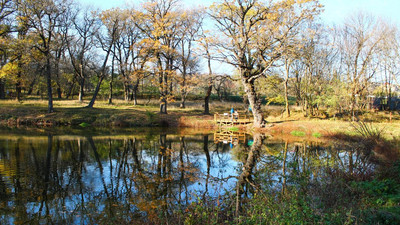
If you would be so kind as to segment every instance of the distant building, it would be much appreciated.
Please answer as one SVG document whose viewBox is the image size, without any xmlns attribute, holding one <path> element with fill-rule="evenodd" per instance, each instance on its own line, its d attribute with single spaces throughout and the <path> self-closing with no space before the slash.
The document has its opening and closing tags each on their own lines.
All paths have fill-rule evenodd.
<svg viewBox="0 0 400 225">
<path fill-rule="evenodd" d="M 396 97 L 393 97 L 389 98 L 388 96 L 382 97 L 375 97 L 377 96 L 369 95 L 371 96 L 367 96 L 368 102 L 368 109 L 373 110 L 400 110 L 400 98 Z"/>
</svg>

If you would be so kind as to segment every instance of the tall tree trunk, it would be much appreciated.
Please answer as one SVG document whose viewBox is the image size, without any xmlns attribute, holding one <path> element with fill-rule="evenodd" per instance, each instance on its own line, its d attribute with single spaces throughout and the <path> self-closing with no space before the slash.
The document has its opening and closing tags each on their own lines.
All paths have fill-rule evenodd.
<svg viewBox="0 0 400 225">
<path fill-rule="evenodd" d="M 221 87 L 219 84 L 218 88 L 215 88 L 215 89 L 217 93 L 218 99 L 220 102 L 223 102 L 223 90 L 222 92 Z"/>
<path fill-rule="evenodd" d="M 165 96 L 162 96 L 160 102 L 160 114 L 167 114 L 167 100 Z"/>
<path fill-rule="evenodd" d="M 19 74 L 17 77 L 16 88 L 16 99 L 17 101 L 21 101 L 22 99 L 21 93 L 22 91 L 21 84 L 21 80 L 20 82 L 21 78 Z"/>
<path fill-rule="evenodd" d="M 253 116 L 254 124 L 253 122 L 253 127 L 257 128 L 261 128 L 265 126 L 265 122 L 263 113 L 261 107 L 261 101 L 258 96 L 256 92 L 255 87 L 254 80 L 252 80 L 246 79 L 246 76 L 242 75 L 242 82 L 250 104 L 251 109 L 252 107 Z"/>
<path fill-rule="evenodd" d="M 62 95 L 61 84 L 58 78 L 57 80 L 57 96 L 60 100 L 62 97 Z"/>
<path fill-rule="evenodd" d="M 47 52 L 46 57 L 47 58 L 46 71 L 47 88 L 48 100 L 48 113 L 50 113 L 54 112 L 53 105 L 52 88 L 51 70 L 51 63 L 50 54 L 51 53 Z"/>
<path fill-rule="evenodd" d="M 290 70 L 290 66 L 291 60 L 287 59 L 285 61 L 285 68 L 286 76 L 284 82 L 285 99 L 285 108 L 287 116 L 288 117 L 290 117 L 289 101 L 288 98 L 288 83 Z"/>
<path fill-rule="evenodd" d="M 351 112 L 352 120 L 353 122 L 357 119 L 355 119 L 355 115 L 356 101 L 355 96 L 352 96 L 351 99 Z"/>
<path fill-rule="evenodd" d="M 57 95 L 59 99 L 62 99 L 62 91 L 60 82 L 57 82 Z"/>
<path fill-rule="evenodd" d="M 59 62 L 56 62 L 55 67 L 56 76 L 57 90 L 57 95 L 60 100 L 62 97 L 62 93 L 61 84 L 59 70 Z"/>
<path fill-rule="evenodd" d="M 187 96 L 186 87 L 186 69 L 184 65 L 183 74 L 183 80 L 181 88 L 181 99 L 180 108 L 185 108 L 186 94 Z"/>
<path fill-rule="evenodd" d="M 112 47 L 114 43 L 115 39 L 113 38 L 115 38 L 113 35 L 112 39 L 110 44 L 109 42 L 108 50 L 107 48 L 106 54 L 101 70 L 98 83 L 97 84 L 95 91 L 90 102 L 87 107 L 89 108 L 93 108 L 94 105 L 98 94 L 101 86 L 101 84 L 106 75 L 107 65 L 108 59 L 111 52 Z M 113 30 L 113 34 L 114 36 L 114 32 L 116 32 L 116 30 L 115 26 Z"/>
<path fill-rule="evenodd" d="M 71 98 L 72 100 L 72 98 L 71 94 L 72 95 L 73 90 L 75 85 L 75 81 L 74 80 L 71 84 L 69 89 L 66 95 L 66 99 L 68 99 L 71 95 Z"/>
<path fill-rule="evenodd" d="M 6 95 L 5 94 L 5 79 L 1 78 L 0 79 L 0 99 L 5 99 Z"/>
<path fill-rule="evenodd" d="M 139 86 L 140 79 L 138 77 L 133 88 L 132 92 L 134 104 L 136 107 L 137 103 L 137 94 Z"/>
<path fill-rule="evenodd" d="M 4 78 L 0 78 L 0 99 L 5 99 L 6 97 L 5 82 L 6 82 Z M 6 55 L 4 54 L 0 56 L 0 63 L 1 69 L 6 63 Z"/>
<path fill-rule="evenodd" d="M 187 93 L 186 86 L 186 78 L 187 70 L 186 66 L 187 62 L 183 56 L 182 62 L 183 64 L 182 75 L 181 92 L 181 101 L 180 108 L 185 108 L 185 102 Z M 184 48 L 182 48 L 183 50 L 182 55 L 184 55 Z"/>
<path fill-rule="evenodd" d="M 109 93 L 108 104 L 112 104 L 113 94 L 113 71 L 112 69 L 111 78 L 111 79 L 109 83 Z"/>
<path fill-rule="evenodd" d="M 129 86 L 129 82 L 125 80 L 123 83 L 124 87 L 124 100 L 128 102 L 129 100 L 129 91 L 130 93 Z M 126 79 L 128 78 L 123 78 Z"/>
<path fill-rule="evenodd" d="M 211 56 L 208 47 L 208 43 L 206 43 L 207 62 L 209 73 L 208 87 L 206 93 L 204 105 L 204 113 L 202 114 L 208 115 L 210 114 L 209 109 L 209 100 L 212 92 L 213 84 L 212 72 L 211 61 Z"/>
<path fill-rule="evenodd" d="M 309 115 L 309 109 L 308 111 L 309 106 L 307 97 L 304 97 L 303 102 L 303 109 L 302 107 L 305 118 L 306 117 L 310 116 Z"/>
<path fill-rule="evenodd" d="M 91 100 L 87 107 L 89 108 L 93 108 L 93 107 L 95 103 L 95 101 L 99 92 L 101 85 L 102 82 L 104 78 L 104 75 L 102 75 L 99 79 L 99 80 L 96 86 L 95 91 Z"/>
<path fill-rule="evenodd" d="M 109 84 L 109 93 L 110 91 L 109 95 L 108 104 L 112 104 L 113 94 L 113 86 L 114 70 L 114 66 L 115 54 L 112 59 L 111 74 L 111 78 Z"/>
<path fill-rule="evenodd" d="M 184 109 L 182 108 L 185 108 L 185 105 L 186 97 L 187 96 L 183 95 L 181 100 L 180 107 L 180 108 Z"/>
<path fill-rule="evenodd" d="M 202 114 L 208 115 L 210 114 L 209 109 L 209 101 L 212 91 L 213 84 L 212 86 L 212 84 L 210 85 L 211 82 L 210 81 L 206 92 L 204 106 L 204 113 Z"/>
<path fill-rule="evenodd" d="M 301 89 L 301 79 L 298 71 L 296 71 L 296 86 L 295 84 L 296 90 L 296 105 L 299 106 L 301 105 L 302 101 L 301 92 L 300 87 Z"/>
<path fill-rule="evenodd" d="M 350 106 L 350 108 L 352 120 L 354 122 L 356 118 L 355 119 L 356 114 L 355 116 L 356 112 L 355 114 L 356 108 L 356 95 L 357 91 L 356 86 L 356 81 L 353 81 L 353 86 L 352 84 L 353 88 L 352 86 L 350 101 L 351 101 Z M 354 80 L 356 80 L 355 78 Z"/>
<path fill-rule="evenodd" d="M 79 89 L 79 96 L 78 98 L 81 103 L 83 100 L 84 94 L 85 78 L 82 76 L 80 76 Z"/>
<path fill-rule="evenodd" d="M 37 80 L 37 76 L 35 75 L 33 80 L 29 85 L 29 86 L 28 90 L 27 95 L 31 95 L 33 91 L 34 85 L 35 85 Z"/>
<path fill-rule="evenodd" d="M 21 92 L 22 94 L 22 82 L 21 84 L 22 77 L 22 73 L 20 70 L 17 72 L 16 89 L 16 99 L 17 101 L 21 101 L 22 99 Z M 19 55 L 17 61 L 18 59 L 18 68 L 22 68 L 23 64 L 22 63 L 22 55 Z"/>
<path fill-rule="evenodd" d="M 163 69 L 161 59 L 159 55 L 158 57 L 158 65 L 159 67 L 162 71 L 159 72 L 159 80 L 160 98 L 160 114 L 167 114 L 167 97 L 169 88 L 168 83 L 168 72 Z M 166 66 L 166 68 L 169 68 L 169 66 Z"/>
<path fill-rule="evenodd" d="M 285 110 L 288 118 L 289 117 L 290 117 L 289 99 L 288 98 L 288 80 L 286 79 L 284 83 L 285 93 Z"/>
</svg>

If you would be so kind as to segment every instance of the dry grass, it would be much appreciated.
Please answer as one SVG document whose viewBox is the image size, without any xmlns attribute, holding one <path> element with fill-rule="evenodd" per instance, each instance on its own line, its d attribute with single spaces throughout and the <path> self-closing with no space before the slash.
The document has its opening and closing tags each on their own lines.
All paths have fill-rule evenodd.
<svg viewBox="0 0 400 225">
<path fill-rule="evenodd" d="M 43 120 L 47 120 L 55 122 L 59 124 L 78 124 L 82 122 L 103 126 L 138 126 L 159 125 L 163 123 L 173 126 L 204 128 L 211 128 L 214 126 L 212 116 L 203 116 L 203 101 L 191 101 L 186 103 L 186 108 L 183 109 L 179 107 L 180 102 L 168 103 L 168 115 L 159 115 L 159 105 L 158 101 L 154 99 L 150 100 L 144 99 L 139 100 L 137 106 L 134 106 L 132 102 L 116 99 L 109 105 L 107 101 L 97 100 L 93 110 L 84 107 L 89 103 L 89 99 L 82 102 L 75 100 L 54 100 L 55 113 L 47 114 L 47 100 L 29 99 L 21 102 L 13 100 L 0 100 L 0 121 L 6 122 L 20 120 L 30 120 L 34 121 Z M 322 134 L 322 137 L 330 133 L 343 132 L 350 134 L 355 132 L 350 123 L 345 121 L 332 119 L 330 120 L 322 120 L 318 118 L 305 118 L 300 110 L 292 107 L 291 117 L 286 117 L 283 113 L 283 106 L 266 106 L 265 109 L 269 115 L 265 118 L 272 127 L 265 128 L 263 131 L 272 135 L 289 136 L 291 132 L 296 131 L 304 132 L 307 138 L 311 137 L 316 133 Z M 366 118 L 376 117 L 383 121 L 379 123 L 372 123 L 373 126 L 383 131 L 383 136 L 388 139 L 394 139 L 400 136 L 400 125 L 397 113 L 393 113 L 392 118 L 392 122 L 388 122 L 389 114 L 386 112 L 378 112 L 366 114 Z M 236 103 L 214 101 L 210 103 L 210 114 L 229 112 L 232 107 L 240 113 L 245 113 L 246 107 L 241 103 Z"/>
</svg>

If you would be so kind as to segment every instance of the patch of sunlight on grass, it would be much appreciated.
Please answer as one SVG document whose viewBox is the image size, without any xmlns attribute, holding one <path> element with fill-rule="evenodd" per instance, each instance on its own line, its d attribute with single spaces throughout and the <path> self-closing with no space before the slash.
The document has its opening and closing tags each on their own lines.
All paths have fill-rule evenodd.
<svg viewBox="0 0 400 225">
<path fill-rule="evenodd" d="M 306 133 L 302 131 L 299 131 L 295 130 L 291 132 L 291 135 L 299 137 L 302 137 L 306 135 Z"/>
<path fill-rule="evenodd" d="M 322 134 L 318 132 L 314 132 L 313 134 L 312 132 L 312 136 L 318 138 L 322 137 Z"/>
</svg>

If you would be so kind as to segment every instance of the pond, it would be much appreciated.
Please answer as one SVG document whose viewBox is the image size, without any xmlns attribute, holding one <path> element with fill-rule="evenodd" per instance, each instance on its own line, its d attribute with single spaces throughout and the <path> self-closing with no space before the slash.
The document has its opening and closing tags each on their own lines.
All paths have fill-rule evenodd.
<svg viewBox="0 0 400 225">
<path fill-rule="evenodd" d="M 200 223 L 199 216 L 217 213 L 216 223 L 225 222 L 242 211 L 257 194 L 261 192 L 272 200 L 283 193 L 301 193 L 315 205 L 322 204 L 327 208 L 339 203 L 336 194 L 346 194 L 335 189 L 340 188 L 335 179 L 352 176 L 363 177 L 373 173 L 376 166 L 370 158 L 371 153 L 340 143 L 318 143 L 307 141 L 291 142 L 271 139 L 261 134 L 253 135 L 230 131 L 220 131 L 207 134 L 184 135 L 180 132 L 166 132 L 153 129 L 148 129 L 128 133 L 106 134 L 86 132 L 72 135 L 48 132 L 44 134 L 32 132 L 22 132 L 0 135 L 0 224 L 85 224 L 136 223 L 140 224 L 153 223 Z M 351 203 L 354 199 L 350 196 L 347 201 Z M 204 218 L 207 224 L 210 218 Z M 328 209 L 321 208 L 321 213 Z"/>
</svg>

